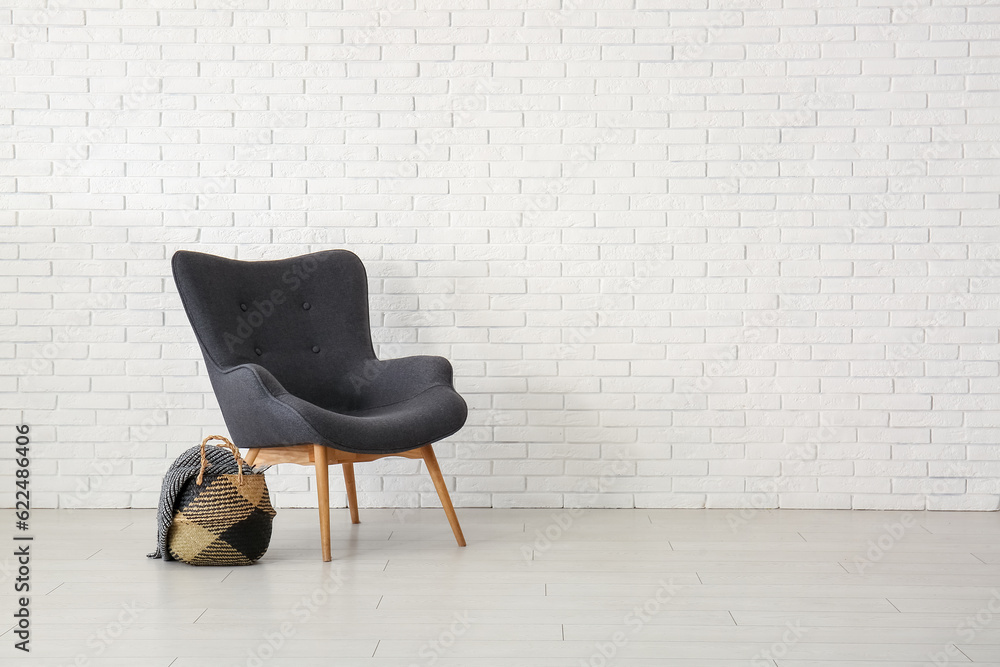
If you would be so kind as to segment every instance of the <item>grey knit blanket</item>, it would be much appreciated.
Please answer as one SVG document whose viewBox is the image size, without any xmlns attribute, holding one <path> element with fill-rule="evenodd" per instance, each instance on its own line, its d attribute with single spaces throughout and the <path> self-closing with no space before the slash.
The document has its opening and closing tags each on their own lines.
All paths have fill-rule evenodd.
<svg viewBox="0 0 1000 667">
<path fill-rule="evenodd" d="M 165 474 L 162 485 L 157 514 L 157 546 L 154 552 L 147 554 L 147 558 L 161 558 L 165 560 L 174 560 L 170 555 L 167 546 L 167 536 L 173 520 L 177 498 L 187 482 L 197 478 L 201 467 L 201 445 L 188 449 L 176 459 Z M 206 474 L 237 474 L 238 467 L 232 452 L 224 448 L 215 446 L 206 446 L 206 457 L 209 463 L 206 469 Z M 244 465 L 243 470 L 244 474 L 262 474 L 269 466 L 255 467 Z"/>
</svg>

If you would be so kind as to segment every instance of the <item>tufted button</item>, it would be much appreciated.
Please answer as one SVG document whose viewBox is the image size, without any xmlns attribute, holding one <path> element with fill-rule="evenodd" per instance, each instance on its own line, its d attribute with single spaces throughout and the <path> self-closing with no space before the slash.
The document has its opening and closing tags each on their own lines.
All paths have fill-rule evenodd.
<svg viewBox="0 0 1000 667">
<path fill-rule="evenodd" d="M 319 353 L 320 351 L 320 350 L 319 346 L 313 346 L 312 348 L 312 352 L 315 353 Z"/>
<path fill-rule="evenodd" d="M 262 350 L 258 347 L 254 349 L 254 351 L 258 357 L 262 355 Z"/>
<path fill-rule="evenodd" d="M 310 310 L 311 306 L 312 305 L 308 302 L 304 302 L 301 307 L 305 310 Z"/>
<path fill-rule="evenodd" d="M 247 304 L 243 303 L 240 304 L 240 309 L 244 312 L 245 312 L 249 309 L 248 308 Z"/>
</svg>

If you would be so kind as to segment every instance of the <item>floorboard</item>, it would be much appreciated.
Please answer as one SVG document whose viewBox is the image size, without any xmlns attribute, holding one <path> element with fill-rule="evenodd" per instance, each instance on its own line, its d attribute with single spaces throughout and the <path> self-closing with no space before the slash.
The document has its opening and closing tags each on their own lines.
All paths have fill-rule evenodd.
<svg viewBox="0 0 1000 667">
<path fill-rule="evenodd" d="M 1000 522 L 997 513 L 680 510 L 457 510 L 470 546 L 457 548 L 441 509 L 362 510 L 362 524 L 350 525 L 346 510 L 333 510 L 333 563 L 321 563 L 315 510 L 279 510 L 269 553 L 253 567 L 195 567 L 145 558 L 156 542 L 153 510 L 36 510 L 32 516 L 32 652 L 26 666 L 90 664 L 106 667 L 219 667 L 223 665 L 403 667 L 458 667 L 615 665 L 633 667 L 912 667 L 936 664 L 1000 667 Z M 0 664 L 19 665 L 10 618 L 16 602 L 10 553 L 0 558 Z"/>
</svg>

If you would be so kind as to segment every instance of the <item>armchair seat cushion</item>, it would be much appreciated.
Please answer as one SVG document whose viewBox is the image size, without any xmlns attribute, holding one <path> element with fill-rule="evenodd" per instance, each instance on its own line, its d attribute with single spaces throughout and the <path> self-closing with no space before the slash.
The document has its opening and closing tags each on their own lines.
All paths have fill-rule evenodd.
<svg viewBox="0 0 1000 667">
<path fill-rule="evenodd" d="M 355 453 L 398 453 L 438 441 L 455 433 L 464 425 L 467 415 L 466 404 L 459 394 L 448 386 L 436 385 L 413 396 L 382 405 L 377 405 L 344 412 L 327 410 L 289 394 L 280 397 L 281 402 L 290 407 L 320 436 L 318 443 Z"/>
</svg>

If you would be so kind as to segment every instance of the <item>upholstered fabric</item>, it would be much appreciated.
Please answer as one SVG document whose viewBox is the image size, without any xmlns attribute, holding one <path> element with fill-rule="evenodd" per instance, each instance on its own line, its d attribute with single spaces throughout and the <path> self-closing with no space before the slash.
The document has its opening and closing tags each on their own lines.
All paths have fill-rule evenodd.
<svg viewBox="0 0 1000 667">
<path fill-rule="evenodd" d="M 453 386 L 451 364 L 437 356 L 418 356 L 378 361 L 372 346 L 368 310 L 367 276 L 360 258 L 346 250 L 331 250 L 278 261 L 240 261 L 189 251 L 177 251 L 171 264 L 180 296 L 204 355 L 209 375 L 234 443 L 245 448 L 315 443 L 351 452 L 385 454 L 406 451 L 447 437 L 464 426 L 468 407 Z"/>
</svg>

